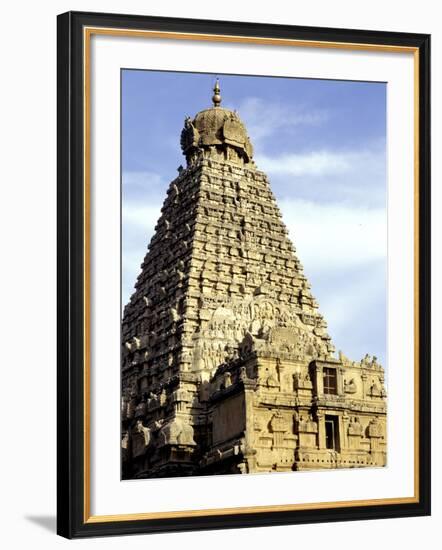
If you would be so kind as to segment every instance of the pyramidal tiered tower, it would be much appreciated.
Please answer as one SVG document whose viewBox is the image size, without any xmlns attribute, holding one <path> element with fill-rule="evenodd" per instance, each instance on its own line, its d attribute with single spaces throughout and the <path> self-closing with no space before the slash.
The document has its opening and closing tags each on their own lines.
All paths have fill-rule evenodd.
<svg viewBox="0 0 442 550">
<path fill-rule="evenodd" d="M 130 301 L 125 308 L 122 326 L 122 432 L 123 478 L 134 478 L 279 471 L 384 465 L 386 460 L 386 407 L 383 368 L 368 355 L 359 362 L 349 361 L 341 352 L 336 359 L 334 348 L 284 224 L 266 175 L 258 170 L 253 160 L 253 147 L 238 114 L 222 107 L 218 81 L 214 87 L 213 106 L 185 120 L 180 143 L 188 165 L 171 184 Z"/>
</svg>

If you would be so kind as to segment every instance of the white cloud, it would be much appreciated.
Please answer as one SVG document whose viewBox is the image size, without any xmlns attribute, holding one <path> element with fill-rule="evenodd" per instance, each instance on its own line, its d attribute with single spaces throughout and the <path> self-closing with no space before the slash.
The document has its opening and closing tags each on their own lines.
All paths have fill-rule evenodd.
<svg viewBox="0 0 442 550">
<path fill-rule="evenodd" d="M 385 367 L 386 365 L 386 279 L 385 262 L 373 262 L 362 269 L 348 272 L 344 268 L 340 274 L 340 283 L 333 285 L 322 284 L 321 276 L 313 278 L 313 292 L 319 302 L 320 311 L 324 316 L 328 324 L 328 331 L 331 336 L 336 347 L 353 360 L 359 360 L 367 353 L 377 356 Z M 323 279 L 327 278 L 324 273 Z"/>
<path fill-rule="evenodd" d="M 163 178 L 157 173 L 146 171 L 129 171 L 123 173 L 122 181 L 123 189 L 122 214 L 122 297 L 123 305 L 127 303 L 133 291 L 133 287 L 140 270 L 140 266 L 147 250 L 147 246 L 153 234 L 155 226 L 160 216 L 162 204 L 165 197 L 167 185 Z"/>
<path fill-rule="evenodd" d="M 332 291 L 327 284 L 326 291 L 319 301 L 321 311 L 325 314 L 331 333 L 342 338 L 352 325 L 358 324 L 360 330 L 365 330 L 370 321 L 379 322 L 380 318 L 367 318 L 366 314 L 373 304 L 380 303 L 385 292 L 385 271 L 378 267 L 386 267 L 380 262 L 366 266 L 366 270 L 360 270 L 348 272 L 342 268 L 342 277 L 346 284 L 336 285 Z M 386 312 L 379 312 L 379 317 Z"/>
<path fill-rule="evenodd" d="M 141 187 L 145 190 L 148 185 L 148 187 L 157 186 L 161 186 L 163 183 L 162 177 L 158 174 L 153 172 L 147 171 L 125 171 L 122 175 L 122 183 L 124 188 L 130 190 L 129 188 Z"/>
<path fill-rule="evenodd" d="M 129 301 L 130 297 L 134 291 L 134 286 L 136 282 L 137 278 L 141 271 L 141 264 L 144 258 L 144 256 L 147 250 L 147 242 L 144 247 L 140 246 L 131 250 L 127 248 L 123 248 L 122 257 L 122 303 L 123 307 Z"/>
<path fill-rule="evenodd" d="M 358 360 L 368 353 L 376 355 L 385 362 L 385 314 L 387 239 L 387 228 L 386 211 L 382 208 L 371 209 L 362 206 L 356 207 L 340 203 L 317 203 L 305 200 L 290 199 L 279 201 L 285 223 L 289 231 L 290 238 L 296 248 L 296 253 L 304 267 L 305 274 L 312 284 L 312 292 L 319 302 L 319 309 L 328 323 L 328 330 L 337 348 L 354 360 Z"/>
<path fill-rule="evenodd" d="M 139 233 L 152 233 L 154 227 L 160 216 L 162 203 L 158 202 L 154 202 L 151 204 L 143 204 L 133 201 L 125 201 L 123 205 L 122 212 L 123 231 L 131 231 L 134 225 L 136 230 Z"/>
<path fill-rule="evenodd" d="M 296 248 L 301 261 L 304 265 L 307 275 L 309 271 L 329 271 L 335 268 L 354 268 L 371 262 L 385 259 L 387 252 L 386 213 L 384 208 L 374 208 L 356 207 L 338 203 L 317 203 L 305 200 L 291 199 L 279 200 L 279 206 L 283 215 L 283 219 L 289 230 L 290 237 Z"/>
<path fill-rule="evenodd" d="M 123 305 L 127 302 L 133 290 L 133 286 L 140 271 L 140 266 L 147 250 L 147 246 L 154 232 L 155 226 L 160 216 L 161 210 L 161 203 L 157 202 L 145 205 L 143 201 L 139 202 L 133 201 L 124 201 L 122 211 L 122 237 L 123 241 L 122 260 L 122 297 Z"/>
<path fill-rule="evenodd" d="M 312 176 L 316 177 L 321 176 L 340 175 L 370 170 L 371 172 L 375 171 L 381 173 L 385 165 L 384 153 L 370 150 L 357 151 L 337 152 L 324 150 L 320 151 L 313 151 L 299 154 L 295 153 L 288 153 L 273 157 L 264 155 L 257 155 L 256 161 L 260 168 L 269 174 L 286 175 L 298 177 L 301 176 Z"/>
<path fill-rule="evenodd" d="M 328 323 L 330 333 L 336 346 L 353 359 L 360 359 L 366 352 L 377 355 L 383 362 L 385 359 L 385 336 L 384 331 L 385 315 L 387 238 L 386 211 L 382 208 L 370 209 L 362 206 L 356 207 L 338 203 L 319 203 L 303 200 L 281 200 L 279 204 L 292 241 L 296 248 L 296 252 L 312 285 L 312 293 L 318 300 L 320 310 Z"/>
<path fill-rule="evenodd" d="M 302 105 L 294 106 L 276 102 L 269 102 L 257 97 L 248 97 L 236 106 L 240 116 L 247 128 L 254 145 L 260 140 L 282 130 L 289 131 L 295 127 L 302 125 L 317 126 L 323 124 L 330 116 L 328 111 L 316 109 Z"/>
</svg>

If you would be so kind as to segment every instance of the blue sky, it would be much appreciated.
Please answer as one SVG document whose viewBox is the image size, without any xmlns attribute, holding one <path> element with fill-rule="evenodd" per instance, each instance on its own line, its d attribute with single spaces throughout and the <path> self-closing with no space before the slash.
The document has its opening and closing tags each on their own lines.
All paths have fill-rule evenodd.
<svg viewBox="0 0 442 550">
<path fill-rule="evenodd" d="M 378 83 L 225 75 L 219 75 L 221 84 L 222 106 L 237 110 L 247 129 L 255 150 L 254 158 L 259 168 L 267 173 L 295 247 L 336 347 L 353 360 L 359 360 L 366 352 L 377 356 L 386 368 L 386 347 L 386 84 Z M 129 299 L 170 181 L 176 177 L 178 165 L 185 165 L 179 142 L 185 116 L 193 116 L 199 111 L 210 106 L 215 75 L 188 73 L 124 70 L 122 74 L 122 291 L 123 305 Z"/>
</svg>

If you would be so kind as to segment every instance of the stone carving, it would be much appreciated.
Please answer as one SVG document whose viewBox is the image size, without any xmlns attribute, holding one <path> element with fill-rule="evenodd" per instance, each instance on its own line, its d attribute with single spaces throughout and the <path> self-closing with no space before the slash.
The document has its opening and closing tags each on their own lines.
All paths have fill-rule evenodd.
<svg viewBox="0 0 442 550">
<path fill-rule="evenodd" d="M 184 127 L 181 136 L 181 145 L 183 152 L 190 163 L 196 156 L 198 159 L 198 150 L 207 147 L 212 157 L 219 158 L 219 150 L 213 148 L 213 146 L 230 145 L 225 150 L 227 159 L 237 161 L 242 159 L 246 162 L 250 162 L 253 155 L 253 149 L 245 128 L 239 117 L 236 113 L 223 108 L 218 105 L 214 108 L 199 112 L 193 120 L 189 117 L 186 117 Z"/>
<path fill-rule="evenodd" d="M 190 117 L 185 118 L 184 128 L 181 135 L 181 146 L 184 152 L 185 152 L 194 147 L 198 146 L 199 140 L 200 140 L 200 136 L 198 131 L 195 127 Z"/>
<path fill-rule="evenodd" d="M 368 426 L 368 436 L 371 437 L 380 438 L 378 437 L 383 437 L 383 427 L 376 416 L 374 418 L 370 420 L 370 422 Z"/>
<path fill-rule="evenodd" d="M 348 428 L 348 434 L 351 435 L 361 436 L 363 432 L 363 428 L 359 421 L 359 417 L 353 417 L 350 421 Z"/>
<path fill-rule="evenodd" d="M 129 444 L 129 435 L 127 431 L 126 431 L 122 433 L 122 438 L 121 445 L 122 449 L 126 450 L 127 451 Z"/>
<path fill-rule="evenodd" d="M 136 408 L 137 400 L 137 392 L 134 386 L 130 392 L 128 401 L 127 402 L 126 417 L 130 420 L 134 418 Z"/>
<path fill-rule="evenodd" d="M 357 392 L 357 388 L 356 383 L 355 383 L 353 378 L 349 380 L 344 380 L 344 392 L 349 394 L 353 394 Z"/>
<path fill-rule="evenodd" d="M 311 378 L 309 372 L 304 372 L 306 373 L 297 373 L 293 375 L 294 389 L 311 390 L 312 390 L 313 386 Z"/>
<path fill-rule="evenodd" d="M 297 428 L 299 432 L 310 433 L 316 433 L 318 430 L 318 426 L 317 422 L 315 422 L 311 414 L 306 415 L 302 414 L 301 415 L 297 423 Z"/>
<path fill-rule="evenodd" d="M 127 420 L 128 398 L 124 395 L 122 395 L 121 400 L 121 410 L 120 415 L 121 413 L 121 419 L 123 422 Z"/>
<path fill-rule="evenodd" d="M 270 429 L 273 434 L 273 447 L 277 448 L 282 446 L 284 441 L 284 435 L 288 428 L 288 424 L 286 420 L 280 411 L 276 411 L 272 418 L 270 422 Z"/>
<path fill-rule="evenodd" d="M 375 397 L 381 397 L 381 389 L 374 381 L 370 388 L 369 392 L 370 396 Z"/>
<path fill-rule="evenodd" d="M 123 477 L 151 477 L 195 474 L 285 471 L 385 464 L 386 446 L 384 431 L 386 411 L 383 371 L 375 356 L 366 355 L 360 362 L 350 360 L 340 351 L 337 358 L 330 336 L 285 226 L 266 175 L 256 167 L 247 130 L 237 113 L 221 106 L 221 93 L 218 84 L 214 85 L 213 106 L 185 119 L 180 142 L 186 162 L 170 185 L 132 297 L 125 308 L 122 325 L 122 399 L 121 404 Z M 331 425 L 336 432 L 334 440 L 330 435 Z"/>
<path fill-rule="evenodd" d="M 230 372 L 225 372 L 224 375 L 224 388 L 227 388 L 231 386 L 232 384 L 231 376 Z"/>
<path fill-rule="evenodd" d="M 141 401 L 136 407 L 134 413 L 134 417 L 137 418 L 142 418 L 145 416 L 147 409 L 147 405 L 145 401 Z"/>
<path fill-rule="evenodd" d="M 192 426 L 179 417 L 176 417 L 164 425 L 161 429 L 158 436 L 160 446 L 176 444 L 183 445 L 195 445 L 195 442 L 193 438 L 194 432 Z"/>
<path fill-rule="evenodd" d="M 272 431 L 275 432 L 285 432 L 287 429 L 287 422 L 280 411 L 276 411 L 273 416 L 270 422 L 270 426 Z"/>
<path fill-rule="evenodd" d="M 142 420 L 137 420 L 135 426 L 132 430 L 132 454 L 134 458 L 138 457 L 144 453 L 150 442 L 150 429 L 144 426 Z"/>
<path fill-rule="evenodd" d="M 266 383 L 267 387 L 270 388 L 279 388 L 280 386 L 280 385 L 277 379 L 272 375 L 271 375 L 267 378 Z"/>
</svg>

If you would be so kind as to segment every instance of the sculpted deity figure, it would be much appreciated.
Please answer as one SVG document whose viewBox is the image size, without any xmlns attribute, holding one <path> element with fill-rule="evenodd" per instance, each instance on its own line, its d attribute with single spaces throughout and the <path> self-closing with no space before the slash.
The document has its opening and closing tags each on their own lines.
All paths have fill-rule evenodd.
<svg viewBox="0 0 442 550">
<path fill-rule="evenodd" d="M 135 413 L 134 414 L 135 418 L 144 417 L 146 413 L 146 410 L 147 406 L 145 401 L 141 401 L 136 407 L 135 409 Z"/>
<path fill-rule="evenodd" d="M 231 378 L 231 373 L 227 371 L 227 372 L 224 373 L 224 379 L 223 383 L 225 388 L 226 388 L 230 387 L 232 383 Z"/>
<path fill-rule="evenodd" d="M 363 429 L 358 417 L 353 417 L 350 422 L 348 429 L 348 434 L 351 435 L 362 435 L 362 433 Z"/>
<path fill-rule="evenodd" d="M 274 388 L 279 387 L 279 383 L 277 379 L 272 374 L 267 378 L 266 383 L 269 388 Z"/>
<path fill-rule="evenodd" d="M 353 378 L 349 380 L 350 381 L 344 380 L 344 392 L 347 393 L 356 393 L 357 389 L 356 385 Z"/>
<path fill-rule="evenodd" d="M 123 395 L 122 394 L 121 401 L 121 416 L 122 420 L 126 420 L 127 418 L 127 413 L 128 401 L 127 396 Z"/>
<path fill-rule="evenodd" d="M 381 395 L 381 391 L 377 384 L 375 382 L 371 385 L 370 390 L 370 395 L 373 397 L 380 397 Z"/>
<path fill-rule="evenodd" d="M 160 446 L 172 444 L 195 445 L 195 442 L 193 438 L 194 432 L 192 426 L 182 418 L 176 417 L 162 426 L 159 433 Z"/>
<path fill-rule="evenodd" d="M 368 426 L 368 433 L 369 437 L 382 437 L 383 433 L 383 428 L 377 417 L 374 417 L 370 422 Z"/>
<path fill-rule="evenodd" d="M 147 448 L 150 442 L 150 432 L 149 428 L 145 427 L 143 424 L 142 420 L 137 420 L 136 425 L 136 431 L 143 436 L 144 444 Z"/>
<path fill-rule="evenodd" d="M 368 366 L 370 364 L 371 358 L 369 354 L 366 354 L 362 360 L 361 361 L 361 365 L 366 366 Z"/>
</svg>

